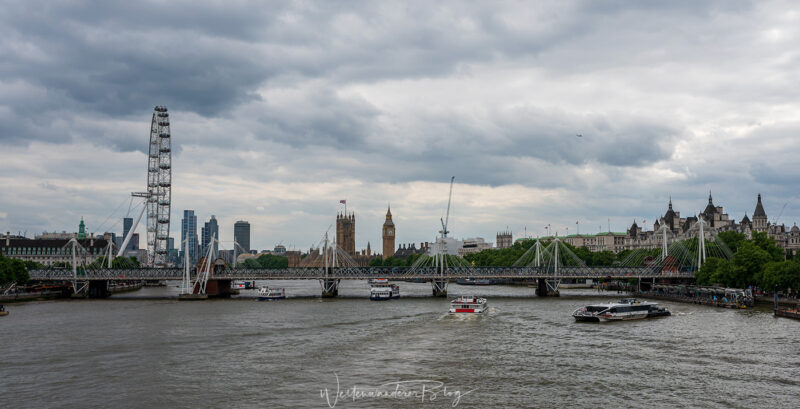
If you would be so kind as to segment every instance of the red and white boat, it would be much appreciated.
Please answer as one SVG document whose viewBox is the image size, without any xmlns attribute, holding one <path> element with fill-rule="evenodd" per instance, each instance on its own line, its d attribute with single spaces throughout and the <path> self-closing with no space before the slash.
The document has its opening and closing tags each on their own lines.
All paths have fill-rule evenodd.
<svg viewBox="0 0 800 409">
<path fill-rule="evenodd" d="M 394 299 L 398 299 L 400 296 L 399 286 L 391 283 L 386 279 L 374 279 L 370 281 L 371 286 L 370 299 L 376 301 L 380 301 Z"/>
<path fill-rule="evenodd" d="M 449 313 L 454 314 L 466 313 L 467 314 L 480 314 L 485 312 L 488 308 L 487 301 L 485 298 L 470 296 L 461 296 L 451 301 L 451 305 Z"/>
</svg>

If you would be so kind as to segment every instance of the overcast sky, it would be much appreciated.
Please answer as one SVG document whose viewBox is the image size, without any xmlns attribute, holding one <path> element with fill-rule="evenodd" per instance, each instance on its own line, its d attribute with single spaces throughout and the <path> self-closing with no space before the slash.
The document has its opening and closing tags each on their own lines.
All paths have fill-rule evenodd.
<svg viewBox="0 0 800 409">
<path fill-rule="evenodd" d="M 82 216 L 91 232 L 121 231 L 121 218 L 128 212 L 129 192 L 145 190 L 149 126 L 154 105 L 166 105 L 170 111 L 174 152 L 172 237 L 179 238 L 182 209 L 195 209 L 200 225 L 213 214 L 220 220 L 222 241 L 230 241 L 235 220 L 250 220 L 253 248 L 270 248 L 278 243 L 305 250 L 333 224 L 343 198 L 356 214 L 357 247 L 381 248 L 381 223 L 390 202 L 400 243 L 433 240 L 446 207 L 449 178 L 456 176 L 449 229 L 455 237 L 481 236 L 494 243 L 496 231 L 512 229 L 515 236 L 541 234 L 548 223 L 561 233 L 590 232 L 609 229 L 623 232 L 634 220 L 649 225 L 665 211 L 669 196 L 684 217 L 704 210 L 710 189 L 716 203 L 737 220 L 752 212 L 759 191 L 771 220 L 788 204 L 778 222 L 792 225 L 800 216 L 800 4 L 789 1 L 694 1 L 381 2 L 101 1 L 4 1 L 0 14 L 0 230 L 16 232 L 75 231 Z"/>
</svg>

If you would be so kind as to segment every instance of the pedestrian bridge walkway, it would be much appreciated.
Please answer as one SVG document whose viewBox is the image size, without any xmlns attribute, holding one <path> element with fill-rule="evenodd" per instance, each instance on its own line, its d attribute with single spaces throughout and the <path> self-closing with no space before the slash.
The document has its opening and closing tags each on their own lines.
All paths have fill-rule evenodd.
<svg viewBox="0 0 800 409">
<path fill-rule="evenodd" d="M 209 279 L 233 280 L 365 280 L 377 278 L 400 280 L 450 280 L 470 278 L 475 279 L 583 279 L 670 278 L 694 278 L 693 272 L 663 270 L 659 267 L 561 267 L 556 270 L 550 267 L 446 267 L 443 271 L 438 267 L 351 267 L 321 268 L 248 269 L 244 268 L 230 269 L 224 268 L 216 269 L 210 274 Z M 124 281 L 129 280 L 183 280 L 184 271 L 179 268 L 143 268 L 113 269 L 95 268 L 74 272 L 70 269 L 38 269 L 29 271 L 31 280 L 38 281 L 61 281 L 78 279 L 83 281 L 104 280 Z"/>
</svg>

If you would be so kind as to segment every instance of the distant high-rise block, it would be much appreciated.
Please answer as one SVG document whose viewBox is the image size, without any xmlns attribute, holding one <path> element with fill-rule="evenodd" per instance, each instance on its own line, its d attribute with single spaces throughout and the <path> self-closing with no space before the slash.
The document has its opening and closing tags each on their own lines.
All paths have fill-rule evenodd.
<svg viewBox="0 0 800 409">
<path fill-rule="evenodd" d="M 208 251 L 208 247 L 214 237 L 219 241 L 219 229 L 217 220 L 213 214 L 209 221 L 204 223 L 204 227 L 202 229 L 202 243 L 201 248 L 204 255 Z M 214 254 L 218 254 L 219 247 L 218 246 L 218 242 L 214 241 L 213 249 Z"/>
<path fill-rule="evenodd" d="M 188 259 L 191 264 L 195 264 L 198 260 L 197 254 L 198 248 L 197 223 L 197 219 L 194 213 L 194 210 L 184 210 L 184 215 L 181 223 L 182 229 L 181 242 L 180 249 Z M 187 246 L 187 240 L 188 242 L 188 254 L 185 254 Z"/>
<path fill-rule="evenodd" d="M 125 217 L 124 219 L 123 217 L 123 232 L 122 239 L 119 244 L 121 244 L 127 236 L 131 229 L 133 224 L 133 218 L 129 217 Z M 132 241 L 129 241 L 128 245 L 124 252 L 126 252 L 132 249 L 132 244 L 131 246 Z"/>
<path fill-rule="evenodd" d="M 248 253 L 251 251 L 250 244 L 250 224 L 246 221 L 237 221 L 234 225 L 234 239 L 239 246 L 239 250 L 235 253 L 238 254 Z"/>
</svg>

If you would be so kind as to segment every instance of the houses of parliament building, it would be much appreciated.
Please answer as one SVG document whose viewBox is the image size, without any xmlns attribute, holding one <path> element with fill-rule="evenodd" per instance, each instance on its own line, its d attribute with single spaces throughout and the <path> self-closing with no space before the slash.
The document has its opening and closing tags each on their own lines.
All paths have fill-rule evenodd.
<svg viewBox="0 0 800 409">
<path fill-rule="evenodd" d="M 356 265 L 363 266 L 367 266 L 372 259 L 380 258 L 385 259 L 395 254 L 395 226 L 393 221 L 390 206 L 387 210 L 385 221 L 382 227 L 382 254 L 373 254 L 370 243 L 367 244 L 367 248 L 360 251 L 356 251 L 355 242 L 355 213 L 337 213 L 336 220 L 336 245 L 351 258 Z"/>
</svg>

